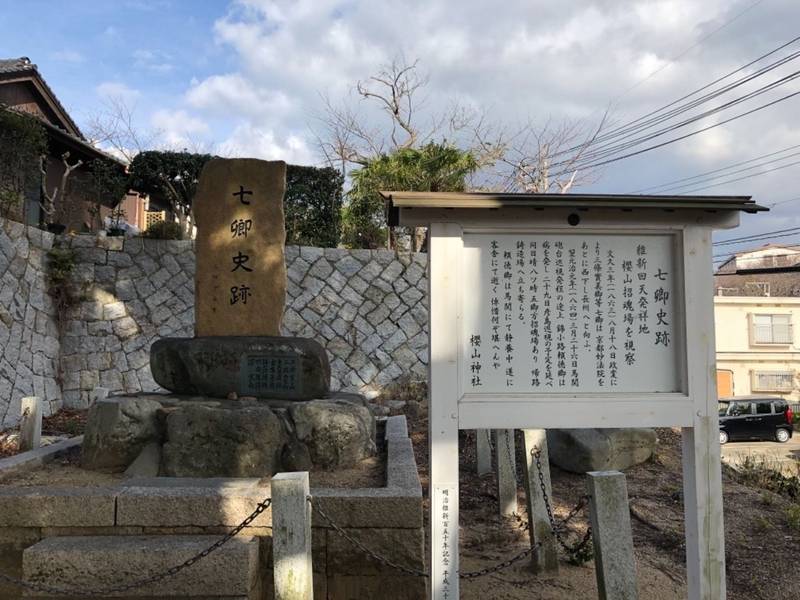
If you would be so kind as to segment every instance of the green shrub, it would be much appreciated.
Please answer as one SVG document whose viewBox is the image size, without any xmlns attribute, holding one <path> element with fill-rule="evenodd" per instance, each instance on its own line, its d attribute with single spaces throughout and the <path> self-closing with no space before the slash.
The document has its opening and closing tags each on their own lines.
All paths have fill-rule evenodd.
<svg viewBox="0 0 800 600">
<path fill-rule="evenodd" d="M 179 223 L 166 221 L 162 221 L 152 225 L 144 232 L 144 236 L 153 239 L 178 240 L 182 239 L 183 235 L 182 229 Z"/>
<path fill-rule="evenodd" d="M 794 504 L 786 509 L 787 525 L 794 531 L 800 531 L 800 505 Z"/>
</svg>

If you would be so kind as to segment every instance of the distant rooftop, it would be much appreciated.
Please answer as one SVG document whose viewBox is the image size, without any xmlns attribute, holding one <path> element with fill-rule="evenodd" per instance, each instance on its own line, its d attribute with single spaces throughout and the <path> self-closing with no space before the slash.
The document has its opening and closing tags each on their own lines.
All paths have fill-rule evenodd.
<svg viewBox="0 0 800 600">
<path fill-rule="evenodd" d="M 0 59 L 0 73 L 5 73 L 18 72 L 32 70 L 37 70 L 36 65 L 32 63 L 28 57 L 18 57 L 20 58 Z"/>
<path fill-rule="evenodd" d="M 16 80 L 15 75 L 24 75 L 29 78 L 50 103 L 72 130 L 67 132 L 85 142 L 85 137 L 58 98 L 39 72 L 36 64 L 32 63 L 28 57 L 18 57 L 16 58 L 0 58 L 0 76 L 4 76 L 3 79 L 9 79 Z"/>
</svg>

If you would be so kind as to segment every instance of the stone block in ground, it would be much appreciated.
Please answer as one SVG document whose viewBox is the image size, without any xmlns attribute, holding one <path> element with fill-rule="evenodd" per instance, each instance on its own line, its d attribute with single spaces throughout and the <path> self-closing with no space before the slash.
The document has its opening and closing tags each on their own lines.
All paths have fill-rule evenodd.
<svg viewBox="0 0 800 600">
<path fill-rule="evenodd" d="M 374 418 L 368 408 L 347 401 L 325 400 L 316 400 L 311 402 L 297 403 L 289 407 L 289 413 L 297 439 L 308 447 L 311 460 L 315 466 L 327 469 L 352 466 L 376 453 Z"/>
<path fill-rule="evenodd" d="M 241 396 L 303 400 L 325 397 L 329 391 L 331 373 L 326 351 L 317 341 L 306 338 L 255 336 L 226 337 L 170 338 L 157 340 L 151 347 L 150 365 L 154 380 L 164 388 L 180 394 L 201 394 L 223 398 L 234 392 Z"/>
<path fill-rule="evenodd" d="M 167 415 L 165 441 L 162 450 L 161 471 L 163 475 L 175 477 L 268 477 L 279 471 L 281 453 L 288 439 L 281 419 L 267 406 L 250 406 L 239 408 L 235 406 L 206 406 L 188 403 L 170 409 Z"/>
<path fill-rule="evenodd" d="M 550 461 L 561 469 L 575 473 L 585 473 L 591 471 L 624 470 L 648 460 L 654 453 L 657 442 L 655 430 L 647 428 L 610 429 L 561 429 L 547 430 L 547 439 Z"/>
<path fill-rule="evenodd" d="M 129 478 L 150 477 L 157 477 L 160 469 L 161 453 L 161 445 L 157 442 L 149 442 L 142 450 L 137 457 L 128 467 L 125 471 L 125 476 Z"/>
<path fill-rule="evenodd" d="M 162 429 L 159 424 L 158 411 L 162 408 L 161 404 L 151 397 L 137 396 L 113 397 L 95 403 L 89 410 L 82 448 L 82 465 L 88 469 L 100 469 L 123 470 L 134 460 L 148 443 L 161 441 Z"/>
<path fill-rule="evenodd" d="M 217 541 L 218 536 L 96 536 L 76 537 L 66 536 L 45 539 L 23 551 L 23 572 L 28 581 L 45 583 L 55 586 L 80 590 L 96 590 L 120 585 L 130 581 L 136 581 L 179 564 Z M 221 548 L 177 574 L 162 581 L 122 593 L 108 595 L 108 597 L 239 597 L 254 598 L 258 566 L 258 540 L 249 536 L 238 536 Z"/>
<path fill-rule="evenodd" d="M 132 479 L 126 482 L 117 497 L 117 526 L 164 527 L 168 528 L 189 527 L 233 527 L 240 523 L 255 510 L 259 502 L 270 496 L 269 485 L 261 486 L 256 478 L 159 478 Z M 272 523 L 271 508 L 267 508 L 251 523 L 251 527 L 270 527 Z"/>
</svg>

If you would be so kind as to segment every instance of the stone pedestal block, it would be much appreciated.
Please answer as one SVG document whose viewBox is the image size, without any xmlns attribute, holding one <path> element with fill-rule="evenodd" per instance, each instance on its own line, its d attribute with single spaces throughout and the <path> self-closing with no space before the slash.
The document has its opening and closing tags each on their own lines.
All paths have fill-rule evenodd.
<svg viewBox="0 0 800 600">
<path fill-rule="evenodd" d="M 645 428 L 633 428 L 631 429 L 564 429 L 547 431 L 547 441 L 551 462 L 562 469 L 576 473 L 585 473 L 591 471 L 614 470 L 623 470 L 645 461 L 653 455 L 657 442 L 657 437 L 654 430 Z"/>
<path fill-rule="evenodd" d="M 201 394 L 225 399 L 233 392 L 241 396 L 298 400 L 308 400 L 328 395 L 330 380 L 330 367 L 325 349 L 315 340 L 300 338 L 257 336 L 226 337 L 168 338 L 158 340 L 152 345 L 150 366 L 155 381 L 164 388 L 180 394 Z"/>
</svg>

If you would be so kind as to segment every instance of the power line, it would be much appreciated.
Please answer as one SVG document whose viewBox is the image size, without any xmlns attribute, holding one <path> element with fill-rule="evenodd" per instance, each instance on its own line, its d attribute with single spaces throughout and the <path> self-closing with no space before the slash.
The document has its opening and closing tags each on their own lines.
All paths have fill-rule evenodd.
<svg viewBox="0 0 800 600">
<path fill-rule="evenodd" d="M 790 202 L 796 201 L 800 200 L 800 196 L 796 197 L 795 197 L 779 201 L 773 203 L 768 205 L 769 208 L 773 208 L 776 206 Z"/>
<path fill-rule="evenodd" d="M 712 243 L 713 246 L 721 245 L 725 245 L 729 242 L 745 241 L 749 240 L 753 238 L 759 238 L 776 234 L 800 230 L 800 227 L 795 227 L 786 229 L 764 232 L 757 234 L 753 234 L 745 236 L 741 236 L 736 238 L 730 238 L 726 240 L 722 240 Z"/>
<path fill-rule="evenodd" d="M 719 122 L 681 136 L 620 156 L 610 158 L 606 160 L 581 166 L 581 168 L 594 168 L 629 158 L 686 139 L 749 115 L 794 97 L 800 94 L 800 90 L 768 103 L 729 118 Z M 559 172 L 555 177 L 565 174 L 565 172 Z"/>
<path fill-rule="evenodd" d="M 566 165 L 572 163 L 573 167 L 580 167 L 587 168 L 607 163 L 600 163 L 593 165 L 586 165 L 591 161 L 613 156 L 618 153 L 656 138 L 687 125 L 691 124 L 741 103 L 773 90 L 800 77 L 800 71 L 796 71 L 754 91 L 693 116 L 680 122 L 669 125 L 661 129 L 628 141 L 623 141 L 627 136 L 625 136 L 616 142 L 601 148 L 578 161 L 564 161 L 553 163 L 553 167 Z M 651 127 L 645 127 L 642 131 Z"/>
<path fill-rule="evenodd" d="M 704 36 L 691 46 L 673 57 L 664 65 L 657 69 L 635 84 L 624 91 L 611 102 L 615 103 L 621 98 L 628 94 L 639 86 L 670 66 L 676 61 L 703 43 L 708 39 L 720 31 L 726 28 L 745 14 L 763 2 L 765 0 L 758 0 L 741 11 L 720 26 Z"/>
<path fill-rule="evenodd" d="M 675 180 L 661 184 L 629 192 L 631 194 L 651 193 L 655 190 L 662 190 L 655 193 L 662 193 L 671 189 L 684 187 L 677 184 L 697 179 L 703 179 L 710 175 L 723 172 L 734 168 L 740 166 L 783 153 L 793 149 L 800 148 L 800 144 L 787 147 L 787 148 L 735 163 L 716 169 L 702 173 L 696 175 Z M 795 153 L 790 155 L 776 159 L 774 161 L 783 160 L 793 156 L 800 155 L 800 153 Z M 747 169 L 760 167 L 770 163 L 766 163 L 763 165 L 755 165 Z M 715 179 L 718 177 L 714 177 L 710 179 Z"/>
<path fill-rule="evenodd" d="M 800 165 L 800 161 L 791 163 L 756 173 L 708 185 L 703 186 L 680 192 L 682 194 L 691 194 L 700 191 L 739 181 L 757 176 L 766 174 L 794 166 Z"/>
<path fill-rule="evenodd" d="M 603 144 L 596 150 L 592 151 L 589 155 L 598 155 L 611 149 L 621 141 L 671 119 L 684 113 L 756 79 L 799 57 L 800 51 L 797 51 L 748 75 L 696 99 L 675 108 L 667 112 L 637 124 L 632 123 L 617 130 L 613 133 L 609 133 L 594 140 L 593 143 L 615 140 L 610 143 Z M 759 93 L 769 92 L 770 86 L 765 86 Z M 726 108 L 723 104 L 721 108 L 714 109 L 716 111 Z M 779 82 L 774 82 L 772 86 Z"/>
<path fill-rule="evenodd" d="M 800 227 L 795 227 L 791 229 L 784 229 L 784 233 L 773 234 L 758 236 L 736 240 L 726 240 L 723 242 L 714 242 L 711 246 L 734 246 L 754 242 L 765 242 L 779 238 L 788 237 L 794 235 L 800 235 Z"/>
<path fill-rule="evenodd" d="M 739 72 L 744 70 L 753 65 L 800 40 L 800 35 L 764 54 L 742 66 L 687 94 L 663 106 L 637 118 L 623 125 L 616 127 L 595 139 L 593 142 L 604 141 L 614 136 L 636 124 L 673 106 L 709 88 Z M 581 149 L 583 145 L 578 145 L 555 153 L 553 157 L 577 151 Z M 757 71 L 756 74 L 766 72 L 763 70 L 779 63 L 783 64 L 787 61 L 793 59 L 794 55 L 789 55 L 777 63 L 773 63 Z M 709 94 L 705 97 L 710 99 Z"/>
</svg>

